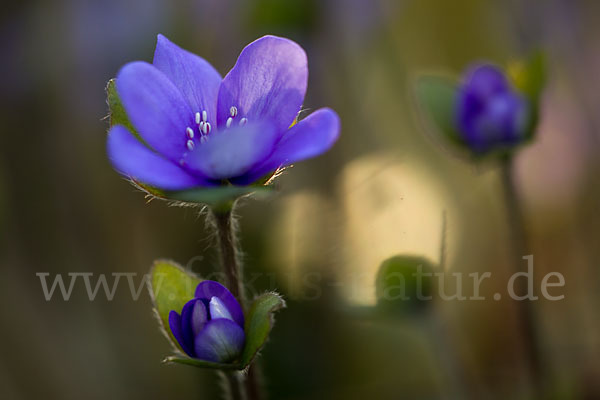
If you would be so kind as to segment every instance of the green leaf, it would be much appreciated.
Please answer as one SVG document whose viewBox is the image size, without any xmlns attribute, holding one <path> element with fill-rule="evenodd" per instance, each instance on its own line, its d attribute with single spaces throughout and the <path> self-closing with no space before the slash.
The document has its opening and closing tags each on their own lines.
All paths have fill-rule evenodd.
<svg viewBox="0 0 600 400">
<path fill-rule="evenodd" d="M 457 130 L 455 116 L 456 111 L 457 83 L 453 80 L 449 78 L 441 76 L 421 76 L 416 80 L 415 90 L 416 98 L 419 108 L 427 119 L 433 122 L 437 133 L 457 144 L 464 144 L 462 139 Z"/>
<path fill-rule="evenodd" d="M 151 282 L 152 286 L 151 295 L 156 312 L 161 321 L 164 332 L 170 339 L 173 345 L 183 352 L 177 341 L 172 334 L 169 326 L 168 319 L 170 311 L 174 310 L 180 313 L 186 303 L 194 297 L 196 287 L 202 281 L 192 273 L 185 270 L 180 266 L 172 261 L 164 260 L 158 260 L 154 264 L 151 270 Z"/>
<path fill-rule="evenodd" d="M 433 274 L 437 268 L 429 261 L 423 257 L 408 255 L 397 255 L 383 261 L 377 273 L 375 285 L 376 290 L 377 308 L 387 315 L 396 316 L 425 309 L 431 301 L 426 299 L 433 295 L 434 287 Z"/>
<path fill-rule="evenodd" d="M 117 92 L 115 79 L 110 79 L 106 87 L 107 101 L 109 108 L 109 123 L 111 127 L 114 125 L 123 125 L 141 141 L 143 142 L 143 140 L 133 126 L 130 121 L 121 102 L 120 98 Z"/>
<path fill-rule="evenodd" d="M 251 306 L 246 316 L 245 330 L 246 338 L 246 342 L 241 359 L 241 363 L 244 368 L 250 364 L 258 352 L 264 345 L 274 324 L 274 321 L 272 313 L 280 309 L 285 307 L 285 302 L 277 293 L 265 293 L 257 298 Z"/>
</svg>

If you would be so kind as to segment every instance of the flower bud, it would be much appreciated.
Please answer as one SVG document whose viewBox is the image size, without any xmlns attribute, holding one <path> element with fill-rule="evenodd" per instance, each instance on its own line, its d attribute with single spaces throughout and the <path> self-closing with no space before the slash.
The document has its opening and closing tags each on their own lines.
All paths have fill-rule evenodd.
<svg viewBox="0 0 600 400">
<path fill-rule="evenodd" d="M 244 316 L 240 305 L 231 293 L 222 285 L 213 281 L 203 281 L 197 287 L 194 298 L 185 304 L 180 314 L 173 309 L 169 314 L 169 326 L 173 335 L 185 353 L 191 357 L 211 362 L 226 363 L 236 360 L 240 356 L 245 344 L 244 321 Z"/>
<path fill-rule="evenodd" d="M 530 106 L 525 98 L 512 87 L 504 73 L 498 68 L 488 64 L 474 66 L 465 73 L 464 83 L 459 89 L 456 105 L 456 119 L 459 131 L 465 144 L 476 153 L 485 153 L 492 150 L 503 148 L 510 148 L 521 143 L 526 137 L 526 132 L 530 115 Z"/>
</svg>

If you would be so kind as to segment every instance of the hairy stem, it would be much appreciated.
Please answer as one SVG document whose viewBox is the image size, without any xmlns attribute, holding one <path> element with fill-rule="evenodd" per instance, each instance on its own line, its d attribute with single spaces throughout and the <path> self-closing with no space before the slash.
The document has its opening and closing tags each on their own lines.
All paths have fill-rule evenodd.
<svg viewBox="0 0 600 400">
<path fill-rule="evenodd" d="M 529 249 L 521 205 L 519 201 L 513 176 L 513 161 L 511 156 L 502 160 L 501 175 L 503 189 L 509 224 L 515 272 L 527 272 L 527 264 L 523 258 L 529 254 Z M 521 334 L 524 344 L 524 349 L 533 384 L 539 398 L 543 398 L 543 377 L 538 334 L 535 321 L 535 312 L 532 301 L 526 299 L 517 303 L 518 321 L 521 328 Z M 519 295 L 527 294 L 527 281 L 520 279 L 514 291 Z"/>
<path fill-rule="evenodd" d="M 239 372 L 220 371 L 219 373 L 223 380 L 225 385 L 223 394 L 225 400 L 247 400 L 246 392 L 242 389 L 244 388 L 241 382 L 242 378 Z"/>
<path fill-rule="evenodd" d="M 212 215 L 218 238 L 222 268 L 225 274 L 227 287 L 240 303 L 245 313 L 248 308 L 243 283 L 238 252 L 235 221 L 233 214 L 233 206 L 229 209 L 225 210 L 212 210 Z M 259 400 L 263 398 L 258 380 L 260 373 L 255 361 L 249 368 L 248 372 L 245 378 L 238 376 L 239 379 L 230 379 L 229 381 L 232 386 L 232 393 L 236 390 L 242 393 L 242 399 L 255 400 Z"/>
<path fill-rule="evenodd" d="M 232 214 L 232 210 L 217 212 L 213 210 L 213 218 L 217 233 L 221 260 L 221 265 L 227 281 L 226 284 L 228 288 L 240 303 L 245 312 L 246 310 L 246 300 L 243 286 L 237 247 L 237 241 L 235 229 L 235 222 Z"/>
</svg>

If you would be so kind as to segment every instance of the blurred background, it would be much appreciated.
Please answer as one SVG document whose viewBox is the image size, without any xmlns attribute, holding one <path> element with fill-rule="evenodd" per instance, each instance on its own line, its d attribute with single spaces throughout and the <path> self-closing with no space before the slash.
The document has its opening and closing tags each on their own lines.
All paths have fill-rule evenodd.
<svg viewBox="0 0 600 400">
<path fill-rule="evenodd" d="M 485 59 L 503 65 L 541 48 L 547 52 L 549 73 L 537 140 L 517 154 L 516 178 L 535 266 L 536 288 L 546 272 L 562 272 L 567 285 L 551 292 L 566 295 L 562 301 L 537 301 L 534 306 L 548 394 L 552 399 L 600 399 L 600 274 L 597 261 L 600 254 L 600 112 L 600 3 L 595 1 L 275 0 L 238 1 L 232 0 L 24 0 L 3 3 L 0 26 L 0 110 L 2 132 L 0 150 L 0 320 L 0 397 L 4 399 L 74 399 L 219 398 L 219 384 L 214 372 L 160 364 L 171 348 L 158 330 L 146 291 L 134 302 L 124 277 L 111 302 L 101 293 L 91 302 L 80 280 L 67 302 L 58 293 L 47 302 L 37 273 L 46 272 L 50 284 L 58 273 L 91 272 L 94 285 L 99 274 L 132 273 L 137 288 L 155 258 L 171 258 L 207 276 L 218 268 L 211 237 L 196 209 L 172 208 L 159 201 L 150 202 L 112 170 L 105 153 L 107 108 L 104 87 L 125 62 L 152 59 L 157 32 L 210 61 L 224 76 L 245 44 L 265 34 L 283 35 L 297 41 L 308 53 L 310 76 L 305 108 L 312 110 L 328 105 L 338 112 L 344 125 L 339 143 L 325 156 L 297 165 L 279 179 L 280 193 L 266 201 L 245 201 L 239 209 L 246 273 L 255 291 L 277 289 L 288 299 L 288 308 L 279 313 L 270 341 L 261 357 L 266 387 L 273 399 L 490 399 L 527 398 L 522 342 L 513 300 L 493 300 L 492 294 L 503 291 L 514 267 L 498 169 L 493 165 L 473 166 L 432 140 L 414 107 L 412 80 L 420 71 L 446 71 L 457 75 L 472 61 Z M 445 272 L 493 273 L 480 289 L 485 301 L 435 301 L 394 318 L 372 316 L 377 269 L 383 260 L 400 253 L 421 256 L 438 266 L 445 214 Z"/>
</svg>

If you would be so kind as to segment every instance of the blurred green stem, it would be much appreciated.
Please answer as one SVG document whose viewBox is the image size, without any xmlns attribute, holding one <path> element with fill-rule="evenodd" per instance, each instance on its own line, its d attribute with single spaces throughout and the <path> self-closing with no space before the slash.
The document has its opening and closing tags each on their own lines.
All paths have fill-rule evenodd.
<svg viewBox="0 0 600 400">
<path fill-rule="evenodd" d="M 236 226 L 236 222 L 233 215 L 234 203 L 231 207 L 211 210 L 212 218 L 218 238 L 222 268 L 226 276 L 228 289 L 237 298 L 245 313 L 248 307 L 244 289 L 237 245 Z M 263 398 L 258 380 L 259 373 L 256 361 L 251 364 L 244 380 L 238 373 L 236 379 L 231 379 L 231 373 L 229 381 L 232 393 L 241 393 L 241 399 L 255 400 L 259 400 Z"/>
<path fill-rule="evenodd" d="M 527 262 L 522 258 L 530 254 L 525 227 L 525 223 L 514 180 L 514 165 L 512 156 L 508 156 L 501 161 L 501 177 L 507 211 L 515 272 L 527 272 Z M 526 360 L 528 364 L 532 382 L 537 398 L 543 398 L 543 374 L 541 361 L 538 335 L 534 309 L 532 300 L 525 299 L 517 302 L 518 322 L 521 328 L 521 334 L 523 341 Z M 515 293 L 522 296 L 528 289 L 526 280 L 521 279 L 516 281 Z"/>
<path fill-rule="evenodd" d="M 234 372 L 220 371 L 229 388 L 224 397 L 229 400 L 248 400 L 244 390 L 243 391 L 244 387 L 241 382 L 242 378 L 239 372 L 235 371 Z"/>
</svg>

